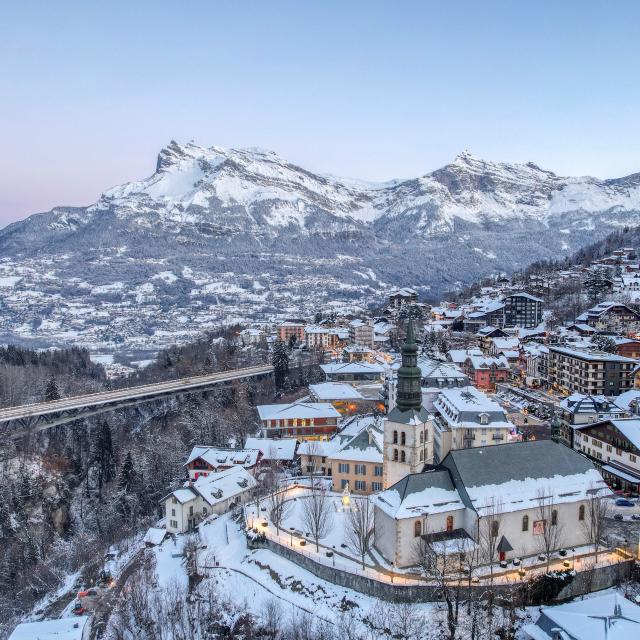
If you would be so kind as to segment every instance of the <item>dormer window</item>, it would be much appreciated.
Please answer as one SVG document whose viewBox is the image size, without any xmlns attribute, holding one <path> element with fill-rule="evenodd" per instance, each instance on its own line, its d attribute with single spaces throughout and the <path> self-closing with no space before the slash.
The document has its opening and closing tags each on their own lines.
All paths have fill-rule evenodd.
<svg viewBox="0 0 640 640">
<path fill-rule="evenodd" d="M 486 413 L 483 413 L 479 414 L 479 420 L 481 425 L 488 425 L 489 423 L 489 415 Z"/>
</svg>

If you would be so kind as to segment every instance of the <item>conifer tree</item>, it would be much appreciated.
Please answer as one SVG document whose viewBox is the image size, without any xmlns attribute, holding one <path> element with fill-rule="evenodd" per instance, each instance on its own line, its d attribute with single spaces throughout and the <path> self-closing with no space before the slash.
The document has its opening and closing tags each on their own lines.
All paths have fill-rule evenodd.
<svg viewBox="0 0 640 640">
<path fill-rule="evenodd" d="M 44 401 L 49 402 L 59 400 L 61 396 L 55 377 L 52 375 L 49 380 L 46 387 L 44 397 Z"/>
<path fill-rule="evenodd" d="M 287 376 L 289 372 L 289 358 L 286 347 L 282 340 L 278 339 L 274 344 L 272 358 L 272 363 L 274 370 L 275 387 L 280 390 L 284 385 Z"/>
<path fill-rule="evenodd" d="M 119 475 L 118 484 L 118 489 L 128 494 L 131 489 L 135 479 L 135 471 L 130 450 L 126 456 Z"/>
</svg>

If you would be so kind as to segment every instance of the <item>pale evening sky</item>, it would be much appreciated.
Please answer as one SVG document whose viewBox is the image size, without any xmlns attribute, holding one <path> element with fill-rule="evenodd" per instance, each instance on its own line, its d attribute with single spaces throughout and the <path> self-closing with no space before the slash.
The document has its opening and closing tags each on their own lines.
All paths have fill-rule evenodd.
<svg viewBox="0 0 640 640">
<path fill-rule="evenodd" d="M 108 187 L 152 174 L 158 150 L 172 139 L 206 145 L 267 147 L 308 170 L 373 180 L 421 175 L 442 166 L 464 149 L 489 160 L 532 162 L 561 174 L 615 177 L 640 171 L 640 84 L 638 80 L 640 2 L 620 0 L 610 3 L 581 0 L 522 2 L 378 2 L 374 0 L 333 1 L 153 2 L 38 1 L 4 3 L 0 25 L 0 225 L 58 205 L 89 205 Z"/>
</svg>

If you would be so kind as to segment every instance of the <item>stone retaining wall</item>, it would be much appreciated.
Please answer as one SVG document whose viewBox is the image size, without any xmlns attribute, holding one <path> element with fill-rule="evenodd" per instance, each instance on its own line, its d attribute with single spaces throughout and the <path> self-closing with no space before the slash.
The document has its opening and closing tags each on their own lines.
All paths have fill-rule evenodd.
<svg viewBox="0 0 640 640">
<path fill-rule="evenodd" d="M 438 588 L 433 585 L 403 585 L 383 582 L 322 564 L 289 548 L 268 540 L 261 542 L 248 540 L 249 548 L 266 548 L 291 561 L 323 580 L 390 602 L 423 602 L 438 601 L 442 599 Z M 583 594 L 607 588 L 619 583 L 630 574 L 634 561 L 627 560 L 614 565 L 586 570 L 576 574 L 573 579 L 559 594 L 555 600 L 559 601 L 566 600 Z M 461 599 L 468 599 L 473 591 L 474 597 L 478 597 L 478 590 L 483 591 L 487 589 L 487 585 L 461 586 Z M 496 597 L 513 595 L 513 585 L 495 584 L 493 590 Z"/>
</svg>

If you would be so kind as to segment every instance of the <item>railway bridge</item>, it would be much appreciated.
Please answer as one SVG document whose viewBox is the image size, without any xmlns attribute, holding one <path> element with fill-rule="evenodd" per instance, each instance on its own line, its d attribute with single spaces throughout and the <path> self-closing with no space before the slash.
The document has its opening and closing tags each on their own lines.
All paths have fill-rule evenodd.
<svg viewBox="0 0 640 640">
<path fill-rule="evenodd" d="M 207 390 L 213 386 L 241 379 L 268 376 L 274 371 L 272 366 L 262 365 L 238 369 L 126 388 L 71 397 L 53 401 L 0 409 L 0 440 L 14 439 L 71 422 L 78 419 L 94 416 L 117 409 L 138 405 L 147 402 Z"/>
</svg>

